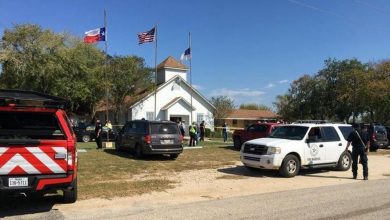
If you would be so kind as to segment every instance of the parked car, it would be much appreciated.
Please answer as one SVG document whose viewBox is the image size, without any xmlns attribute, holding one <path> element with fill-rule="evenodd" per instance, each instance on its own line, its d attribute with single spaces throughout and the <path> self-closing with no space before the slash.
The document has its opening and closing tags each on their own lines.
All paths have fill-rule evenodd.
<svg viewBox="0 0 390 220">
<path fill-rule="evenodd" d="M 390 145 L 390 126 L 385 126 L 387 134 L 388 144 L 387 148 L 388 147 L 389 149 Z"/>
<path fill-rule="evenodd" d="M 233 138 L 234 148 L 239 150 L 244 142 L 258 138 L 266 137 L 266 136 L 270 135 L 273 130 L 280 124 L 276 123 L 256 123 L 258 124 L 253 124 L 244 130 L 236 130 L 234 131 L 232 136 Z"/>
<path fill-rule="evenodd" d="M 335 168 L 341 171 L 345 171 L 349 169 L 351 165 L 351 145 L 346 152 L 347 138 L 352 130 L 351 125 L 343 124 L 333 124 L 329 123 L 319 124 L 304 124 L 282 125 L 278 126 L 272 134 L 265 138 L 255 139 L 244 143 L 240 152 L 240 157 L 241 161 L 247 168 L 254 169 L 273 169 L 278 170 L 281 175 L 285 177 L 293 177 L 299 173 L 300 169 L 317 168 Z"/>
<path fill-rule="evenodd" d="M 93 125 L 86 126 L 82 124 L 80 124 L 76 127 L 73 127 L 74 130 L 76 134 L 77 138 L 78 141 L 87 142 L 94 141 L 96 138 L 95 130 L 95 126 Z M 113 130 L 105 126 L 103 126 L 101 136 L 102 134 L 102 140 L 105 141 L 115 141 L 116 139 L 117 133 Z M 107 131 L 109 134 L 108 140 L 107 137 Z"/>
<path fill-rule="evenodd" d="M 158 121 L 138 120 L 134 120 L 126 123 L 118 134 L 115 146 L 116 150 L 122 150 L 124 149 L 131 150 L 137 158 L 141 158 L 145 155 L 158 154 L 164 154 L 169 155 L 171 159 L 176 159 L 183 150 L 183 137 L 180 132 L 178 124 L 170 121 Z"/>
<path fill-rule="evenodd" d="M 389 142 L 387 132 L 385 126 L 378 124 L 370 124 L 368 127 L 368 132 L 370 136 L 370 151 L 377 151 L 378 149 L 385 148 L 388 146 Z"/>
<path fill-rule="evenodd" d="M 43 195 L 48 192 L 57 192 L 57 190 L 63 190 L 63 201 L 67 203 L 74 203 L 77 199 L 77 169 L 76 138 L 64 109 L 65 108 L 66 100 L 56 97 L 34 92 L 15 90 L 0 90 L 0 194 L 11 194 L 24 193 L 28 195 L 33 194 Z"/>
</svg>

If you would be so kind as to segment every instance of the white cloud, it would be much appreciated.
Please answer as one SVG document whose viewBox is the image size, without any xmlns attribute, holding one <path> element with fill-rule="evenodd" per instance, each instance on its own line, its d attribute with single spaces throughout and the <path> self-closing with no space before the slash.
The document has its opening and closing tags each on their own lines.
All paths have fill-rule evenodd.
<svg viewBox="0 0 390 220">
<path fill-rule="evenodd" d="M 277 83 L 282 84 L 290 82 L 287 80 L 281 80 Z"/>
<path fill-rule="evenodd" d="M 202 90 L 205 88 L 203 87 L 202 86 L 193 84 L 192 87 L 196 89 L 197 90 Z"/>
<path fill-rule="evenodd" d="M 276 85 L 272 83 L 269 83 L 265 88 L 269 89 L 270 88 L 274 87 Z"/>
</svg>

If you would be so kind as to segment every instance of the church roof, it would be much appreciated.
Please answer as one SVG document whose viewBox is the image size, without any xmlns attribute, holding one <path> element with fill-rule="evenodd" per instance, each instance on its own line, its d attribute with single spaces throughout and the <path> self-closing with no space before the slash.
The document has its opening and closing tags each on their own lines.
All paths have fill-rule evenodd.
<svg viewBox="0 0 390 220">
<path fill-rule="evenodd" d="M 225 118 L 223 119 L 240 119 L 245 120 L 243 119 L 249 120 L 253 120 L 270 119 L 274 119 L 279 117 L 277 114 L 271 111 L 265 110 L 253 110 L 239 109 L 235 109 Z"/>
<path fill-rule="evenodd" d="M 157 69 L 168 68 L 178 69 L 187 70 L 188 68 L 183 64 L 178 61 L 171 56 L 170 56 L 167 58 L 157 66 Z"/>
<path fill-rule="evenodd" d="M 212 103 L 200 93 L 181 77 L 178 75 L 172 78 L 168 81 L 164 83 L 159 85 L 156 90 L 157 92 L 161 90 L 163 88 L 168 85 L 173 81 L 179 78 L 181 81 L 183 83 L 189 87 L 194 93 L 195 94 L 199 95 L 211 108 L 215 109 L 215 106 L 212 105 Z M 154 94 L 154 90 L 153 92 L 149 93 L 149 95 L 142 97 L 144 98 L 139 99 L 139 101 L 133 104 L 133 105 L 129 107 L 132 108 L 137 105 L 141 103 L 144 99 L 145 100 Z M 173 100 L 171 101 L 175 101 L 177 100 Z"/>
<path fill-rule="evenodd" d="M 163 110 L 167 110 L 175 104 L 180 101 L 184 101 L 182 102 L 187 105 L 187 106 L 191 108 L 191 106 L 193 111 L 197 109 L 195 108 L 188 102 L 182 97 L 177 97 L 173 99 L 160 109 Z"/>
</svg>

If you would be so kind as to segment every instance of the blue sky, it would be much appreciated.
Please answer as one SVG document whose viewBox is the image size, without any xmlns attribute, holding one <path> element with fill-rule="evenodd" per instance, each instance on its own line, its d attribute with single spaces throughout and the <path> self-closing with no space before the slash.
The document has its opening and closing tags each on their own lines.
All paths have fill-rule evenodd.
<svg viewBox="0 0 390 220">
<path fill-rule="evenodd" d="M 339 59 L 356 58 L 364 62 L 372 62 L 388 59 L 390 48 L 390 1 L 382 0 L 246 0 L 239 1 L 233 0 L 171 0 L 167 1 L 151 0 L 109 0 L 105 1 L 69 0 L 0 0 L 0 35 L 14 24 L 25 23 L 35 23 L 58 32 L 67 31 L 82 38 L 85 31 L 103 26 L 103 9 L 107 10 L 108 53 L 114 55 L 135 55 L 143 57 L 149 66 L 154 66 L 154 44 L 137 45 L 136 33 L 151 29 L 156 23 L 158 27 L 158 62 L 170 55 L 179 59 L 180 55 L 188 46 L 188 31 L 192 36 L 192 82 L 206 97 L 221 95 L 227 95 L 234 99 L 237 105 L 241 103 L 257 103 L 271 106 L 276 96 L 286 92 L 291 82 L 304 74 L 314 74 L 323 67 L 323 61 L 329 57 Z M 103 48 L 102 42 L 99 47 Z"/>
</svg>

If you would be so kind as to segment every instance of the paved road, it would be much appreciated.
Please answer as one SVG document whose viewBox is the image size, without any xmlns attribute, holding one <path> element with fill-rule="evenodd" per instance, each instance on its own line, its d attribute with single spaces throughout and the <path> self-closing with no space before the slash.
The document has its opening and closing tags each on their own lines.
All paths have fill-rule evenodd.
<svg viewBox="0 0 390 220">
<path fill-rule="evenodd" d="M 110 211 L 97 211 L 94 215 L 84 216 L 77 215 L 77 213 L 62 213 L 58 210 L 52 209 L 52 205 L 57 202 L 58 197 L 46 198 L 46 201 L 33 205 L 23 200 L 12 200 L 0 208 L 0 217 L 12 218 L 45 219 L 92 219 L 104 219 L 108 218 L 121 219 L 211 219 L 313 219 L 390 219 L 390 179 L 383 180 L 372 180 L 366 181 L 356 180 L 356 183 L 299 190 L 294 190 L 272 193 L 261 194 L 201 202 L 197 202 L 164 207 L 160 206 L 156 207 L 138 206 L 129 207 L 125 209 L 115 209 L 114 205 Z"/>
<path fill-rule="evenodd" d="M 233 219 L 321 219 L 390 219 L 390 179 L 384 180 L 360 181 L 356 183 L 333 186 L 308 189 L 287 191 L 224 199 L 205 202 L 200 202 L 174 206 L 139 210 L 134 213 L 118 213 L 118 217 L 125 219 Z"/>
</svg>

